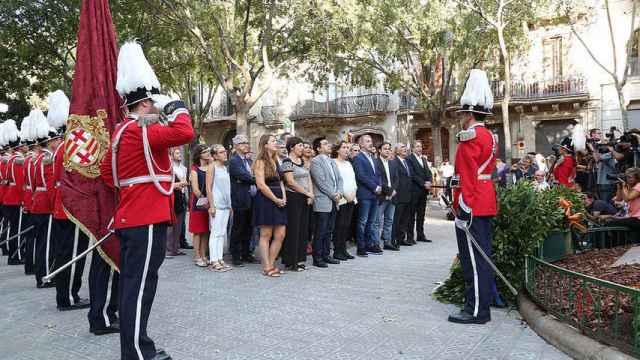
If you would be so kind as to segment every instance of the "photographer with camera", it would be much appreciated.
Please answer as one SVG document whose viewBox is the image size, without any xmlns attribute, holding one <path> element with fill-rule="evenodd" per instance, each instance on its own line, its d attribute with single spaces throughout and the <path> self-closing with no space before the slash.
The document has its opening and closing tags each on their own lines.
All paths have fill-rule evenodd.
<svg viewBox="0 0 640 360">
<path fill-rule="evenodd" d="M 624 201 L 628 207 L 627 216 L 622 218 L 617 218 L 609 222 L 608 225 L 613 226 L 624 226 L 628 227 L 634 231 L 640 231 L 640 168 L 633 167 L 626 170 L 624 179 L 619 179 L 617 187 L 616 201 Z M 637 237 L 634 241 L 638 241 Z"/>
</svg>

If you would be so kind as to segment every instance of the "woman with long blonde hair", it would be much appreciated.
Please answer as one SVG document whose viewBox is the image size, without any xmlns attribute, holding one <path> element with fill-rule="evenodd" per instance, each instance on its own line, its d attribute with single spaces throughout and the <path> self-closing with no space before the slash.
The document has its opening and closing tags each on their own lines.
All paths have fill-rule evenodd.
<svg viewBox="0 0 640 360">
<path fill-rule="evenodd" d="M 280 176 L 280 170 L 277 157 L 279 149 L 274 136 L 265 134 L 260 137 L 258 148 L 258 155 L 253 167 L 258 191 L 254 201 L 253 224 L 260 228 L 259 253 L 262 263 L 264 275 L 270 277 L 279 277 L 283 272 L 275 267 L 275 261 L 280 251 L 286 232 L 287 219 L 286 210 L 286 195 L 285 188 Z"/>
</svg>

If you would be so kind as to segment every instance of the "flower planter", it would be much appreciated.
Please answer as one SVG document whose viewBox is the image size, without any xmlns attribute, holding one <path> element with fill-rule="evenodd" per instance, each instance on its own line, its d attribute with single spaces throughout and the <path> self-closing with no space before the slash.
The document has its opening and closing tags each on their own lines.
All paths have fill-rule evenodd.
<svg viewBox="0 0 640 360">
<path fill-rule="evenodd" d="M 538 256 L 545 261 L 552 262 L 562 259 L 568 255 L 573 254 L 574 250 L 570 230 L 559 231 L 555 230 L 549 233 L 538 249 Z"/>
</svg>

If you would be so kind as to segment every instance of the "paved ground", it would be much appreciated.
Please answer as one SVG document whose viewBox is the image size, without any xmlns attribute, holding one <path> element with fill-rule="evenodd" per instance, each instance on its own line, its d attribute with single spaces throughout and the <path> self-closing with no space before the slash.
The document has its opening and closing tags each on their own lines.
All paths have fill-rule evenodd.
<svg viewBox="0 0 640 360">
<path fill-rule="evenodd" d="M 455 307 L 438 303 L 429 296 L 437 282 L 445 278 L 456 250 L 452 222 L 429 219 L 427 229 L 428 236 L 435 242 L 406 248 L 399 252 L 350 261 L 324 269 L 312 268 L 304 273 L 288 273 L 280 279 L 270 279 L 260 275 L 258 266 L 240 268 L 222 274 L 205 271 L 195 267 L 187 256 L 166 260 L 160 271 L 160 283 L 149 326 L 150 336 L 176 359 L 341 359 L 568 359 L 565 355 L 546 343 L 522 323 L 517 311 L 493 311 L 493 322 L 483 326 L 465 326 L 447 323 L 447 313 L 456 311 Z M 42 359 L 119 359 L 119 337 L 115 335 L 96 337 L 89 334 L 85 312 L 58 312 L 55 308 L 55 289 L 35 289 L 33 279 L 25 277 L 20 267 L 8 267 L 3 257 L 0 272 L 0 358 L 5 360 Z"/>
</svg>

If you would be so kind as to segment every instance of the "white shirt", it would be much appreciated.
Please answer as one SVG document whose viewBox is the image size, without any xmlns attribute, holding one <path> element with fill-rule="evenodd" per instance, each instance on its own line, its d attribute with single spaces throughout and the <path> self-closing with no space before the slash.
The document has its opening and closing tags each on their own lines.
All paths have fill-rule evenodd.
<svg viewBox="0 0 640 360">
<path fill-rule="evenodd" d="M 349 161 L 334 160 L 338 171 L 342 178 L 343 182 L 343 187 L 341 190 L 343 194 L 355 194 L 357 190 L 357 185 L 355 175 L 355 173 L 351 164 Z"/>
<path fill-rule="evenodd" d="M 180 181 L 186 181 L 187 175 L 187 168 L 179 162 L 176 162 L 172 161 L 172 165 L 175 176 L 177 176 Z M 183 188 L 182 191 L 184 193 L 186 192 L 186 188 Z"/>
<path fill-rule="evenodd" d="M 446 178 L 451 177 L 454 175 L 454 168 L 451 164 L 447 163 L 446 165 L 442 165 L 440 169 L 442 176 Z"/>
<path fill-rule="evenodd" d="M 366 151 L 362 153 L 366 156 L 370 163 L 372 167 L 374 175 L 376 173 L 375 168 L 374 162 L 372 156 L 368 153 Z"/>
<path fill-rule="evenodd" d="M 391 183 L 389 167 L 389 160 L 385 159 L 381 159 L 385 173 L 386 173 L 387 182 L 387 186 L 390 187 L 391 187 Z"/>
</svg>

